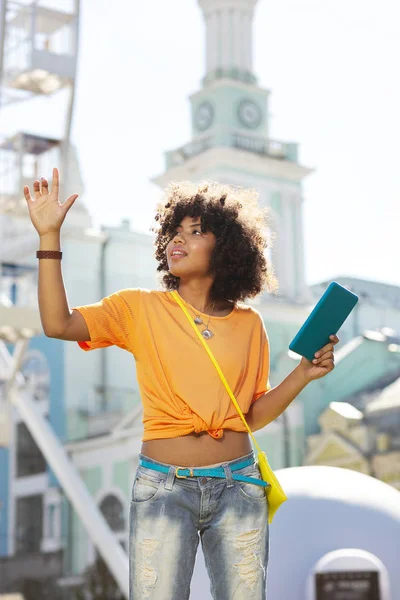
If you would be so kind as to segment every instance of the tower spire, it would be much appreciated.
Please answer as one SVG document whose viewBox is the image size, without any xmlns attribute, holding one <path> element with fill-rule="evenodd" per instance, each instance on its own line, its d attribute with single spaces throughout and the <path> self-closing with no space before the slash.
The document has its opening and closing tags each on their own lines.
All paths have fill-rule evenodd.
<svg viewBox="0 0 400 600">
<path fill-rule="evenodd" d="M 206 73 L 205 82 L 224 77 L 243 80 L 254 84 L 256 79 L 253 73 L 252 42 L 252 30 L 254 10 L 258 0 L 198 0 L 204 15 L 206 26 Z"/>
</svg>

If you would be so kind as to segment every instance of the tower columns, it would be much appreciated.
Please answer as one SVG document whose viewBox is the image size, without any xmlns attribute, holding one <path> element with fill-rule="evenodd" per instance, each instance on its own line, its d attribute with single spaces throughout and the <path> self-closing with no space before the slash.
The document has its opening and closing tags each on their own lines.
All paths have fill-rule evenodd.
<svg viewBox="0 0 400 600">
<path fill-rule="evenodd" d="M 253 66 L 252 61 L 252 26 L 254 10 L 258 0 L 199 0 L 199 4 L 204 14 L 206 26 L 206 75 L 211 74 L 218 70 L 225 72 L 229 70 L 235 70 L 239 72 L 252 73 Z"/>
</svg>

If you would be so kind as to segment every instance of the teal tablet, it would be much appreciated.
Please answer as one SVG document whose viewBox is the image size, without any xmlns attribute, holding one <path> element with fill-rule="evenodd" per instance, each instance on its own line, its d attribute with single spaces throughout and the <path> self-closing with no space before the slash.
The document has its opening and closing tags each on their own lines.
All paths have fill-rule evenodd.
<svg viewBox="0 0 400 600">
<path fill-rule="evenodd" d="M 312 361 L 316 352 L 331 341 L 329 336 L 337 333 L 340 328 L 348 317 L 358 301 L 358 296 L 336 282 L 332 282 L 328 287 L 290 344 L 288 349 Z"/>
</svg>

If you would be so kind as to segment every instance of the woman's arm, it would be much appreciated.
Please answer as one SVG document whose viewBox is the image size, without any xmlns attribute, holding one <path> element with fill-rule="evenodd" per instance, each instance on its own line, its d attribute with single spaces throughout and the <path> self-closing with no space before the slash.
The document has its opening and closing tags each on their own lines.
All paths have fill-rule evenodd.
<svg viewBox="0 0 400 600">
<path fill-rule="evenodd" d="M 79 341 L 86 341 L 90 340 L 89 332 L 83 317 L 76 311 L 70 311 L 62 275 L 61 260 L 57 259 L 39 259 L 38 301 L 41 320 L 44 332 L 49 337 Z M 33 186 L 34 194 L 34 199 L 32 198 L 28 187 L 24 187 L 24 194 L 26 199 L 31 220 L 40 237 L 40 250 L 60 251 L 60 230 L 66 214 L 78 195 L 73 195 L 62 205 L 58 202 L 59 181 L 58 170 L 54 168 L 52 187 L 50 194 L 47 180 L 35 181 Z"/>
<path fill-rule="evenodd" d="M 73 341 L 90 341 L 90 336 L 86 323 L 82 315 L 77 311 L 70 311 L 68 304 L 66 291 L 64 285 L 61 264 L 61 260 L 53 259 L 39 259 L 39 268 L 38 298 L 41 320 L 44 332 L 49 337 Z M 51 232 L 40 236 L 40 250 L 60 250 L 60 232 Z"/>
<path fill-rule="evenodd" d="M 304 356 L 297 367 L 277 386 L 269 390 L 255 401 L 251 406 L 246 416 L 249 427 L 254 431 L 262 428 L 280 416 L 306 386 L 311 381 L 322 378 L 334 369 L 334 346 L 339 342 L 339 338 L 334 334 L 330 336 L 331 342 L 316 352 L 313 361 L 309 361 Z"/>
<path fill-rule="evenodd" d="M 303 373 L 297 366 L 279 385 L 269 390 L 255 401 L 251 406 L 249 411 L 246 416 L 247 423 L 252 431 L 259 430 L 280 416 L 306 386 L 308 382 L 305 378 Z"/>
</svg>

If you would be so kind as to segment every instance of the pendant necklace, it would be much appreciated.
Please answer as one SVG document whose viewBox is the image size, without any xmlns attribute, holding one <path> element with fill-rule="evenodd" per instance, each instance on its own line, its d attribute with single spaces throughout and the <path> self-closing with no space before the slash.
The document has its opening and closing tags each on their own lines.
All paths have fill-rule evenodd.
<svg viewBox="0 0 400 600">
<path fill-rule="evenodd" d="M 210 320 L 212 315 L 214 311 L 215 304 L 214 300 L 211 315 L 209 315 L 209 317 L 207 325 L 205 329 L 201 332 L 202 336 L 206 339 L 210 339 L 215 335 L 210 331 L 209 326 Z M 203 324 L 203 322 L 199 314 L 194 320 L 196 324 Z"/>
<path fill-rule="evenodd" d="M 209 329 L 209 325 L 211 317 L 214 311 L 215 304 L 215 300 L 214 300 L 205 308 L 203 312 L 205 312 L 212 304 L 213 306 L 212 312 L 209 316 L 208 322 L 206 328 L 201 332 L 202 336 L 206 339 L 210 339 L 214 336 L 213 332 Z M 200 315 L 201 314 L 197 314 L 194 319 L 194 322 L 198 325 L 200 325 L 205 324 L 204 323 Z M 191 309 L 193 308 L 189 305 Z"/>
</svg>

